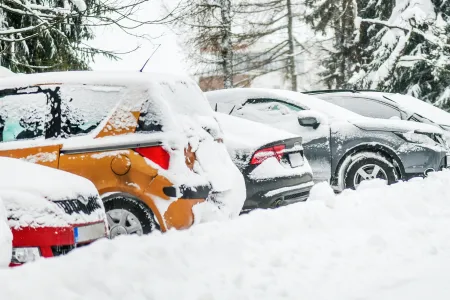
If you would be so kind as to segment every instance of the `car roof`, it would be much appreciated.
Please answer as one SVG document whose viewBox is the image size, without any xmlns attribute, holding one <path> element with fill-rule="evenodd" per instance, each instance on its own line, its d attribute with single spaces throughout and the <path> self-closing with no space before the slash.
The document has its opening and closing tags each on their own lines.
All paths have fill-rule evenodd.
<svg viewBox="0 0 450 300">
<path fill-rule="evenodd" d="M 349 110 L 323 100 L 316 97 L 297 92 L 287 90 L 275 89 L 251 88 L 236 88 L 232 89 L 225 89 L 207 92 L 205 93 L 211 104 L 224 103 L 231 104 L 237 108 L 245 104 L 246 100 L 253 99 L 271 98 L 287 102 L 288 103 L 318 111 L 327 115 L 332 118 L 334 118 L 346 120 L 354 118 L 362 118 L 362 116 Z"/>
<path fill-rule="evenodd" d="M 341 96 L 350 97 L 360 97 L 377 100 L 388 104 L 397 106 L 401 110 L 405 111 L 408 115 L 417 114 L 430 120 L 440 125 L 450 126 L 450 113 L 447 112 L 429 103 L 409 95 L 405 95 L 397 93 L 392 93 L 379 91 L 367 90 L 323 90 L 321 91 L 316 91 L 306 92 L 306 94 L 319 96 L 322 95 L 328 95 L 332 97 L 337 97 Z"/>
<path fill-rule="evenodd" d="M 122 72 L 118 71 L 107 72 L 101 71 L 67 71 L 63 72 L 53 72 L 30 74 L 19 74 L 8 77 L 4 77 L 0 79 L 0 88 L 10 88 L 37 85 L 40 84 L 86 84 L 112 86 L 144 86 L 151 82 L 172 81 L 191 81 L 191 79 L 185 76 L 161 73 Z"/>
</svg>

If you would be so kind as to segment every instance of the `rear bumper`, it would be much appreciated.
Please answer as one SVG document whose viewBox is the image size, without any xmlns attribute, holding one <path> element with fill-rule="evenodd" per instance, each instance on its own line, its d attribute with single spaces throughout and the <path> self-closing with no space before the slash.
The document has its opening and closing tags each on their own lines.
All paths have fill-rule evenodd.
<svg viewBox="0 0 450 300">
<path fill-rule="evenodd" d="M 163 190 L 164 194 L 169 197 L 181 199 L 206 199 L 211 191 L 211 187 L 209 186 L 201 186 L 191 187 L 183 185 L 179 186 L 174 186 L 164 187 Z"/>
<path fill-rule="evenodd" d="M 101 221 L 97 222 L 89 223 L 65 227 L 22 227 L 17 229 L 11 228 L 13 236 L 13 248 L 30 247 L 39 248 L 41 257 L 47 258 L 62 255 L 75 248 L 89 244 L 96 240 L 103 238 L 107 236 L 107 231 L 106 224 Z M 99 231 L 103 227 L 103 232 Z M 19 264 L 9 266 L 16 266 L 21 264 Z"/>
<path fill-rule="evenodd" d="M 312 174 L 308 173 L 302 174 L 304 175 L 293 177 L 287 177 L 273 178 L 269 180 L 260 181 L 256 181 L 246 178 L 247 196 L 243 209 L 243 211 L 247 211 L 258 208 L 273 208 L 307 200 L 310 191 L 314 184 Z"/>
</svg>

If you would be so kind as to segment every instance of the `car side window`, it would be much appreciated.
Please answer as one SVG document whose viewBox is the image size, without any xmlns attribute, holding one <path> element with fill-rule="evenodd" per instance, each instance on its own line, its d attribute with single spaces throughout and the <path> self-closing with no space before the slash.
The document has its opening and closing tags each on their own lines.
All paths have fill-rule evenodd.
<svg viewBox="0 0 450 300">
<path fill-rule="evenodd" d="M 45 94 L 39 93 L 37 88 L 31 88 L 27 89 L 18 89 L 4 90 L 0 92 L 0 142 L 7 142 L 19 140 L 34 139 L 45 139 L 46 131 L 46 118 L 48 114 L 49 108 L 47 104 L 47 98 Z"/>
<path fill-rule="evenodd" d="M 122 97 L 124 88 L 120 87 L 85 85 L 49 85 L 44 87 L 55 92 L 51 98 L 52 107 L 60 107 L 60 109 L 51 112 L 51 122 L 55 129 L 55 137 L 68 138 L 76 136 L 80 136 L 88 134 L 98 127 L 101 122 L 106 118 L 115 107 Z"/>
<path fill-rule="evenodd" d="M 259 99 L 250 99 L 246 101 L 241 109 L 246 106 L 263 112 L 264 111 L 268 112 L 272 111 L 276 111 L 280 114 L 284 115 L 303 110 L 303 108 L 284 101 L 273 99 L 269 99 L 261 98 Z"/>
<path fill-rule="evenodd" d="M 337 105 L 359 114 L 368 117 L 375 118 L 388 119 L 396 117 L 402 120 L 402 115 L 400 110 L 396 107 L 373 99 L 359 97 L 331 96 L 325 97 L 319 97 L 329 102 Z"/>
</svg>

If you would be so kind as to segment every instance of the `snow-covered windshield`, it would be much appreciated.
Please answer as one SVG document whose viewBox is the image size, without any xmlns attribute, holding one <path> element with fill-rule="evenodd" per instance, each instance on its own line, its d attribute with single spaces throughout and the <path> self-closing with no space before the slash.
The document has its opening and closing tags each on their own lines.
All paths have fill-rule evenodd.
<svg viewBox="0 0 450 300">
<path fill-rule="evenodd" d="M 450 124 L 450 114 L 432 105 L 416 98 L 408 95 L 394 94 L 385 94 L 385 97 L 394 101 L 403 109 L 410 112 L 417 114 L 426 118 L 444 127 L 444 129 L 449 130 Z"/>
<path fill-rule="evenodd" d="M 277 93 L 290 100 L 295 104 L 309 108 L 309 109 L 318 111 L 326 115 L 330 118 L 335 119 L 341 119 L 346 120 L 364 118 L 360 115 L 338 106 L 327 102 L 318 98 L 300 93 L 284 90 L 277 90 Z"/>
<path fill-rule="evenodd" d="M 165 100 L 168 101 L 173 110 L 184 115 L 192 116 L 194 115 L 209 116 L 213 116 L 213 111 L 209 105 L 209 104 L 199 87 L 190 81 L 178 80 L 174 80 L 169 77 L 168 80 L 163 79 L 158 82 Z"/>
</svg>

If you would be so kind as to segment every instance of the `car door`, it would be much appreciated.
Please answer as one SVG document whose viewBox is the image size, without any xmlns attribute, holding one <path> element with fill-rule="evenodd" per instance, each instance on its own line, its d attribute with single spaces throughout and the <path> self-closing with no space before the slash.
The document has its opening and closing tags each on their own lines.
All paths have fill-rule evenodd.
<svg viewBox="0 0 450 300">
<path fill-rule="evenodd" d="M 331 160 L 330 137 L 330 127 L 327 122 L 321 122 L 316 126 L 302 126 L 299 122 L 299 114 L 305 117 L 309 115 L 313 118 L 317 117 L 318 113 L 311 111 L 300 106 L 276 99 L 249 99 L 243 106 L 232 112 L 233 115 L 269 125 L 292 133 L 302 137 L 302 142 L 306 156 L 313 170 L 314 176 L 314 181 L 318 182 L 323 181 L 329 181 L 331 176 Z"/>
<path fill-rule="evenodd" d="M 59 160 L 59 154 L 61 147 L 59 142 L 50 138 L 54 136 L 54 127 L 51 120 L 51 115 L 55 107 L 49 100 L 49 96 L 48 91 L 39 86 L 30 86 L 32 87 L 13 88 L 0 90 L 0 156 L 17 158 L 51 167 L 58 168 Z"/>
</svg>

